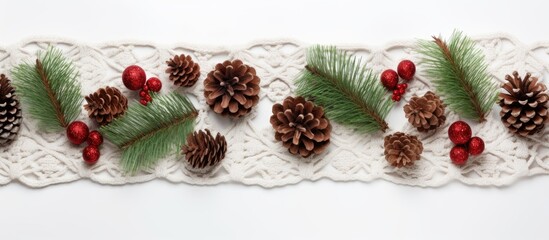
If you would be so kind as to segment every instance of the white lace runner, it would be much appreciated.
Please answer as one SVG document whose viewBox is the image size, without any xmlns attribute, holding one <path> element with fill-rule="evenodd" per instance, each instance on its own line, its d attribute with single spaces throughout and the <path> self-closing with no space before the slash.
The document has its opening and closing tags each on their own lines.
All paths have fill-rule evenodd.
<svg viewBox="0 0 549 240">
<path fill-rule="evenodd" d="M 24 60 L 33 60 L 37 50 L 46 48 L 50 44 L 61 48 L 66 56 L 74 60 L 80 72 L 83 95 L 87 95 L 104 86 L 116 86 L 131 99 L 138 99 L 137 93 L 126 90 L 119 76 L 127 65 L 137 64 L 144 68 L 149 76 L 157 75 L 164 83 L 163 91 L 177 91 L 190 97 L 199 111 L 196 129 L 208 128 L 225 135 L 230 147 L 221 165 L 208 175 L 201 176 L 188 173 L 182 161 L 183 157 L 175 152 L 153 167 L 135 175 L 124 175 L 119 166 L 120 151 L 107 141 L 101 148 L 101 157 L 98 163 L 91 167 L 84 164 L 81 155 L 82 148 L 71 145 L 63 133 L 46 133 L 37 127 L 23 107 L 24 120 L 20 135 L 14 143 L 0 150 L 0 184 L 20 182 L 31 187 L 40 187 L 87 178 L 101 184 L 121 184 L 143 182 L 159 178 L 173 182 L 206 185 L 230 182 L 271 187 L 297 183 L 304 180 L 314 181 L 323 178 L 339 181 L 370 181 L 381 179 L 400 184 L 419 186 L 439 186 L 453 180 L 473 185 L 507 185 L 522 177 L 549 173 L 549 135 L 547 130 L 530 138 L 520 138 L 509 133 L 499 120 L 499 107 L 495 105 L 487 122 L 480 124 L 472 123 L 473 132 L 484 139 L 486 146 L 485 154 L 471 159 L 465 167 L 453 166 L 448 156 L 452 143 L 448 140 L 446 131 L 449 124 L 459 118 L 449 111 L 446 125 L 429 134 L 419 133 L 403 120 L 403 106 L 413 93 L 421 95 L 429 90 L 429 80 L 425 78 L 420 64 L 414 81 L 410 82 L 404 101 L 395 106 L 389 117 L 390 132 L 402 131 L 419 136 L 424 144 L 423 158 L 412 167 L 397 169 L 389 166 L 383 155 L 383 134 L 360 134 L 334 123 L 330 147 L 325 153 L 306 160 L 291 155 L 275 138 L 269 122 L 271 107 L 274 102 L 279 102 L 294 92 L 293 79 L 304 66 L 306 44 L 285 40 L 260 41 L 241 47 L 202 47 L 185 44 L 165 46 L 139 42 L 121 42 L 90 45 L 63 39 L 36 39 L 25 40 L 19 44 L 0 48 L 0 72 L 8 75 L 12 67 Z M 202 81 L 206 75 L 217 63 L 237 57 L 255 68 L 261 79 L 261 102 L 250 115 L 240 120 L 230 120 L 214 114 L 205 103 Z M 517 69 L 521 75 L 528 71 L 539 77 L 546 77 L 549 69 L 549 42 L 526 45 L 507 35 L 495 35 L 476 39 L 485 54 L 495 81 L 503 81 L 504 76 Z M 347 46 L 341 47 L 359 54 L 375 72 L 395 67 L 401 59 L 407 58 L 417 63 L 418 55 L 412 51 L 413 41 L 393 43 L 381 48 L 372 48 L 364 46 Z M 182 53 L 189 54 L 201 65 L 201 80 L 191 89 L 177 88 L 170 83 L 165 73 L 166 61 L 174 55 Z M 95 128 L 83 109 L 80 118 Z"/>
</svg>

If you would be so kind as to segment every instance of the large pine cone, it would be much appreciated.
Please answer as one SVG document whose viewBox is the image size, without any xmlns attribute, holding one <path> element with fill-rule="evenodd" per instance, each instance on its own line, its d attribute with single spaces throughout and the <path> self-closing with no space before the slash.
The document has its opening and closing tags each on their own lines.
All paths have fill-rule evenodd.
<svg viewBox="0 0 549 240">
<path fill-rule="evenodd" d="M 187 137 L 186 144 L 182 148 L 182 154 L 185 154 L 187 170 L 197 173 L 206 173 L 210 171 L 225 157 L 225 153 L 227 149 L 227 144 L 224 136 L 222 136 L 219 132 L 214 139 L 209 129 L 205 129 L 205 131 L 200 130 L 188 135 Z"/>
<path fill-rule="evenodd" d="M 502 87 L 507 93 L 503 92 L 499 94 L 499 104 L 502 108 L 500 114 L 502 120 L 505 126 L 512 132 L 524 136 L 535 134 L 543 129 L 544 125 L 548 118 L 548 108 L 547 103 L 549 99 L 546 86 L 535 77 L 531 77 L 531 73 L 527 73 L 523 81 L 515 70 L 512 77 L 506 74 L 505 78 L 507 81 Z"/>
<path fill-rule="evenodd" d="M 186 87 L 192 87 L 196 83 L 199 78 L 200 74 L 200 66 L 192 60 L 191 56 L 182 54 L 180 55 L 175 55 L 173 58 L 166 62 L 168 66 L 165 72 L 169 74 L 169 79 L 174 82 L 175 85 Z"/>
<path fill-rule="evenodd" d="M 423 144 L 416 136 L 412 136 L 405 134 L 401 132 L 398 132 L 393 134 L 389 135 L 384 138 L 384 151 L 385 157 L 389 164 L 395 167 L 411 166 L 416 161 L 420 159 L 420 156 L 423 150 Z"/>
<path fill-rule="evenodd" d="M 217 64 L 214 70 L 209 73 L 204 81 L 205 90 L 204 95 L 209 106 L 217 113 L 235 118 L 248 114 L 251 110 L 259 101 L 260 83 L 260 79 L 256 74 L 255 69 L 245 64 L 240 60 L 226 61 L 221 64 Z"/>
<path fill-rule="evenodd" d="M 10 81 L 4 74 L 0 74 L 0 146 L 9 144 L 14 140 L 20 130 L 20 126 L 22 118 L 22 113 L 19 102 L 15 94 L 15 90 L 10 83 Z"/>
<path fill-rule="evenodd" d="M 106 88 L 99 88 L 96 92 L 89 95 L 85 97 L 87 104 L 84 105 L 84 107 L 88 112 L 88 116 L 93 119 L 100 125 L 105 125 L 111 122 L 116 118 L 124 114 L 127 109 L 128 105 L 128 101 L 126 97 L 116 88 L 107 86 Z"/>
<path fill-rule="evenodd" d="M 445 115 L 445 107 L 443 103 L 437 95 L 430 91 L 428 91 L 423 97 L 413 96 L 408 104 L 405 105 L 404 108 L 405 115 L 408 120 L 410 124 L 417 128 L 418 131 L 422 132 L 426 132 L 430 130 L 434 130 L 444 123 L 446 119 Z"/>
<path fill-rule="evenodd" d="M 290 153 L 304 157 L 308 157 L 312 154 L 319 154 L 327 148 L 330 142 L 331 129 L 332 129 L 330 122 L 325 116 L 323 108 L 319 106 L 315 106 L 313 102 L 307 101 L 302 97 L 287 97 L 282 104 L 277 103 L 273 105 L 272 110 L 273 115 L 271 116 L 270 121 L 275 131 L 275 139 L 283 142 L 283 145 L 288 148 Z"/>
</svg>

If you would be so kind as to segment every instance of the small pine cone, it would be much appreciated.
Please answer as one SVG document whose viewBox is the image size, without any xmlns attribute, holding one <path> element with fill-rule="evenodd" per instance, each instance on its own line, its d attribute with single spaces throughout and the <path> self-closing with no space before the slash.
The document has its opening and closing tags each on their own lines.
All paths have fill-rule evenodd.
<svg viewBox="0 0 549 240">
<path fill-rule="evenodd" d="M 227 143 L 224 136 L 222 136 L 219 132 L 214 139 L 209 129 L 205 129 L 205 131 L 201 130 L 195 132 L 187 136 L 186 144 L 182 148 L 182 154 L 185 154 L 186 162 L 186 166 L 189 171 L 202 174 L 211 171 L 225 156 L 227 148 Z"/>
<path fill-rule="evenodd" d="M 546 86 L 535 77 L 531 77 L 531 73 L 527 73 L 523 81 L 516 71 L 511 76 L 506 74 L 505 78 L 507 81 L 502 87 L 507 93 L 503 92 L 499 94 L 499 104 L 502 108 L 500 114 L 503 124 L 512 132 L 523 136 L 532 135 L 542 130 L 548 118 L 548 108 L 547 103 L 549 99 Z"/>
<path fill-rule="evenodd" d="M 325 116 L 323 108 L 319 106 L 315 106 L 313 102 L 305 100 L 303 97 L 287 97 L 282 104 L 277 103 L 273 105 L 272 110 L 273 114 L 270 119 L 270 122 L 275 131 L 275 139 L 282 142 L 284 146 L 288 148 L 290 153 L 304 157 L 308 157 L 313 154 L 319 154 L 327 148 L 330 142 L 331 129 L 332 129 L 330 122 Z"/>
<path fill-rule="evenodd" d="M 192 87 L 196 83 L 199 78 L 200 74 L 200 66 L 192 60 L 191 56 L 182 54 L 180 55 L 175 55 L 173 58 L 166 62 L 169 67 L 164 71 L 169 74 L 169 79 L 175 83 L 173 84 L 185 87 Z"/>
<path fill-rule="evenodd" d="M 260 79 L 256 74 L 256 69 L 245 64 L 240 60 L 234 60 L 225 62 L 216 65 L 214 70 L 209 73 L 204 81 L 205 90 L 204 94 L 207 103 L 214 112 L 234 118 L 238 118 L 249 113 L 254 106 L 258 104 L 259 100 L 260 85 Z"/>
<path fill-rule="evenodd" d="M 443 103 L 437 95 L 430 91 L 428 91 L 423 97 L 413 96 L 408 104 L 405 105 L 404 108 L 405 115 L 408 120 L 410 124 L 417 128 L 417 130 L 421 132 L 425 132 L 436 129 L 444 123 L 446 119 L 445 115 L 445 107 Z"/>
<path fill-rule="evenodd" d="M 421 141 L 415 136 L 408 135 L 401 132 L 399 132 L 389 135 L 384 138 L 384 151 L 385 157 L 389 164 L 395 167 L 409 166 L 413 165 L 415 161 L 420 159 L 420 156 L 423 150 L 423 145 Z"/>
<path fill-rule="evenodd" d="M 88 116 L 93 119 L 100 125 L 105 125 L 111 122 L 116 118 L 124 114 L 128 107 L 128 101 L 126 97 L 116 88 L 107 86 L 106 88 L 99 88 L 96 92 L 89 95 L 85 97 L 87 104 L 84 105 L 84 107 L 88 112 Z"/>
<path fill-rule="evenodd" d="M 22 111 L 18 100 L 15 94 L 15 90 L 10 83 L 10 81 L 4 74 L 0 74 L 0 146 L 9 144 L 13 141 L 19 132 L 22 118 Z"/>
</svg>

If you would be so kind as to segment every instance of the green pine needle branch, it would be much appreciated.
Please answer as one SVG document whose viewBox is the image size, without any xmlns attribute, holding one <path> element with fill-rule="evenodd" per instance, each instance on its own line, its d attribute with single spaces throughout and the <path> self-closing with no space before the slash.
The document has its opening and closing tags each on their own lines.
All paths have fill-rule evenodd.
<svg viewBox="0 0 549 240">
<path fill-rule="evenodd" d="M 458 31 L 454 31 L 449 41 L 447 42 L 438 37 L 433 37 L 434 41 L 420 40 L 418 44 L 418 51 L 422 56 L 422 61 L 425 65 L 426 73 L 433 83 L 436 89 L 441 95 L 447 105 L 464 118 L 475 119 L 480 122 L 484 121 L 488 113 L 492 108 L 497 99 L 498 91 L 496 84 L 491 81 L 490 75 L 487 71 L 487 64 L 481 51 L 475 47 L 475 42 Z"/>
<path fill-rule="evenodd" d="M 14 78 L 13 84 L 17 87 L 18 93 L 22 97 L 22 101 L 26 103 L 28 110 L 32 117 L 38 120 L 40 127 L 46 130 L 59 130 L 66 127 L 69 123 L 76 119 L 80 113 L 82 100 L 80 83 L 77 80 L 78 76 L 78 72 L 71 61 L 65 58 L 60 50 L 53 47 L 48 47 L 47 51 L 38 53 L 38 59 L 33 63 L 25 62 L 17 66 L 11 71 Z"/>
<path fill-rule="evenodd" d="M 387 97 L 386 91 L 379 82 L 376 76 L 361 63 L 360 59 L 334 47 L 326 46 L 315 46 L 310 48 L 307 53 L 307 63 L 305 69 L 295 81 L 296 89 L 297 94 L 311 99 L 316 103 L 324 107 L 327 115 L 329 119 L 344 125 L 350 126 L 362 132 L 371 132 L 379 130 L 385 131 L 388 127 L 384 119 L 388 115 L 394 103 Z"/>
<path fill-rule="evenodd" d="M 153 95 L 153 100 L 146 107 L 137 102 L 135 102 L 131 105 L 123 116 L 119 117 L 109 124 L 100 128 L 100 132 L 110 141 L 122 149 L 121 165 L 126 172 L 135 173 L 143 168 L 151 166 L 159 159 L 165 156 L 171 152 L 176 151 L 185 143 L 186 137 L 194 128 L 194 124 L 198 113 L 190 101 L 184 96 L 177 93 L 171 93 L 167 95 Z"/>
</svg>

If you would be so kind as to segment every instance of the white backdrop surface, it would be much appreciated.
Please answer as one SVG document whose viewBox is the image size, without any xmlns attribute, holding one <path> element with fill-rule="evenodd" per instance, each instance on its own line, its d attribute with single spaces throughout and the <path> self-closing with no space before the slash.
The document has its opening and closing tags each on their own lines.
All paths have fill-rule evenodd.
<svg viewBox="0 0 549 240">
<path fill-rule="evenodd" d="M 86 180 L 39 189 L 29 189 L 15 182 L 0 188 L 0 239 L 546 239 L 546 218 L 549 214 L 549 178 L 542 176 L 520 181 L 510 187 L 500 188 L 471 187 L 456 183 L 429 189 L 401 186 L 381 181 L 369 183 L 336 183 L 325 180 L 272 189 L 231 184 L 205 187 L 169 183 L 159 180 L 148 183 L 113 187 L 94 184 Z M 251 1 L 86 1 L 19 1 L 0 1 L 0 44 L 9 45 L 31 36 L 59 36 L 89 43 L 122 40 L 142 40 L 165 44 L 180 42 L 211 45 L 244 44 L 256 39 L 273 38 L 290 38 L 312 43 L 383 45 L 388 42 L 440 34 L 449 35 L 456 27 L 471 36 L 502 32 L 512 34 L 525 43 L 549 41 L 546 12 L 548 4 L 542 1 L 458 1 L 452 2 L 430 1 L 363 1 L 273 1 L 269 2 Z"/>
</svg>

